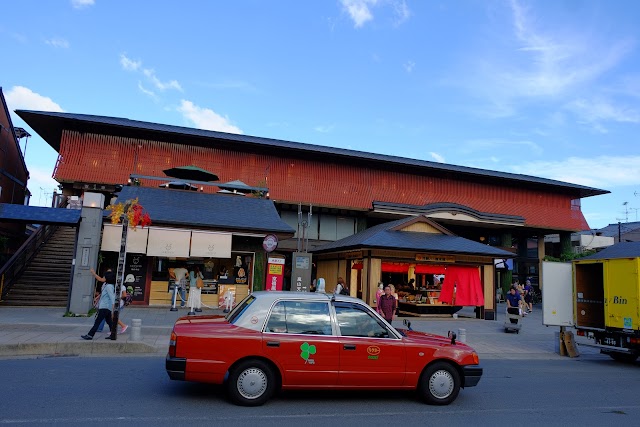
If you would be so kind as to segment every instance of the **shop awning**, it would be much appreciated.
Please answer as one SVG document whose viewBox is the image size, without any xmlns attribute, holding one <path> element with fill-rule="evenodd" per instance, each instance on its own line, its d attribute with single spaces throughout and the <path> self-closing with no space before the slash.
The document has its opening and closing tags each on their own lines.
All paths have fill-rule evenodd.
<svg viewBox="0 0 640 427">
<path fill-rule="evenodd" d="M 381 267 L 381 271 L 383 272 L 394 273 L 408 273 L 409 268 L 409 264 L 407 263 L 400 263 L 382 262 Z"/>
<path fill-rule="evenodd" d="M 123 202 L 130 199 L 138 198 L 140 203 L 150 215 L 154 226 L 176 225 L 202 229 L 213 229 L 217 231 L 250 232 L 258 234 L 280 234 L 288 237 L 293 236 L 295 230 L 281 220 L 272 200 L 249 197 L 231 197 L 223 195 L 198 192 L 166 189 L 160 189 L 149 187 L 125 186 L 118 195 L 118 201 Z"/>
<path fill-rule="evenodd" d="M 439 265 L 425 265 L 419 264 L 415 266 L 415 273 L 418 274 L 436 274 L 440 275 L 445 274 L 445 266 Z"/>
<path fill-rule="evenodd" d="M 352 250 L 373 249 L 397 250 L 448 254 L 458 254 L 475 255 L 496 258 L 513 258 L 514 254 L 507 251 L 458 236 L 445 234 L 397 230 L 405 224 L 421 218 L 406 218 L 378 225 L 348 237 L 323 245 L 312 250 L 313 254 L 339 252 Z M 425 217 L 423 221 L 429 221 Z"/>
<path fill-rule="evenodd" d="M 0 203 L 0 221 L 7 222 L 48 225 L 46 224 L 75 226 L 81 221 L 81 210 L 77 209 L 54 208 L 20 205 L 16 204 Z"/>
</svg>

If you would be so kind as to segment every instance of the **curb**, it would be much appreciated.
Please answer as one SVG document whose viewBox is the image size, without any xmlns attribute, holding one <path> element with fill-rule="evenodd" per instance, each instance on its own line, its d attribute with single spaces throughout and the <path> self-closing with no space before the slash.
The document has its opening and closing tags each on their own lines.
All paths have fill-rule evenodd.
<svg viewBox="0 0 640 427">
<path fill-rule="evenodd" d="M 141 354 L 158 353 L 158 349 L 148 344 L 140 342 L 76 342 L 60 342 L 56 343 L 30 343 L 8 344 L 0 345 L 0 357 L 29 356 L 37 356 L 41 355 L 52 356 L 95 355 Z"/>
</svg>

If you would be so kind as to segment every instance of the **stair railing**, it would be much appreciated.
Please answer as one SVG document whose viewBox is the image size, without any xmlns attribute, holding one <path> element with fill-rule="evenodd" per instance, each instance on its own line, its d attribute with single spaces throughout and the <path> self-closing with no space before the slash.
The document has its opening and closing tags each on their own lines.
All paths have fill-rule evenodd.
<svg viewBox="0 0 640 427">
<path fill-rule="evenodd" d="M 31 235 L 18 250 L 0 270 L 0 287 L 2 288 L 0 300 L 4 300 L 16 280 L 23 272 L 38 251 L 42 243 L 46 242 L 57 227 L 52 225 L 44 225 L 39 227 L 37 231 L 31 234 Z"/>
<path fill-rule="evenodd" d="M 8 261 L 0 269 L 0 301 L 4 300 L 14 284 L 17 278 L 21 276 L 25 269 L 33 258 L 38 252 L 42 244 L 48 240 L 54 232 L 58 229 L 59 225 L 41 225 L 38 230 L 31 234 L 28 238 Z M 56 201 L 58 208 L 64 208 L 67 203 L 66 197 L 61 201 Z"/>
</svg>

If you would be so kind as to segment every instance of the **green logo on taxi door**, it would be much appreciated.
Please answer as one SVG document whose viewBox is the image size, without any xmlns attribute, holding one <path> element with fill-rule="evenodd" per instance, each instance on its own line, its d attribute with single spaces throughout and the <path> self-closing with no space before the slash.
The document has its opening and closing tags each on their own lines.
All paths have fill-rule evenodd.
<svg viewBox="0 0 640 427">
<path fill-rule="evenodd" d="M 300 346 L 301 352 L 300 357 L 305 360 L 305 363 L 313 364 L 315 363 L 314 359 L 310 359 L 309 357 L 310 355 L 314 355 L 316 353 L 316 349 L 315 345 L 310 345 L 306 342 L 305 342 Z"/>
</svg>

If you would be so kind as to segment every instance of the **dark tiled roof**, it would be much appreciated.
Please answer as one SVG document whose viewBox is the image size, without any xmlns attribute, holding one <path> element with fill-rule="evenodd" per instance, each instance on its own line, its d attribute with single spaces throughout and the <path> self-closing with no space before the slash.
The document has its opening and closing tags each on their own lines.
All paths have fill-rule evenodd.
<svg viewBox="0 0 640 427">
<path fill-rule="evenodd" d="M 621 223 L 620 226 L 617 224 L 610 224 L 607 226 L 597 230 L 594 232 L 600 233 L 604 236 L 611 237 L 618 237 L 619 232 L 622 234 L 628 233 L 640 229 L 640 222 L 627 222 L 625 223 Z M 590 232 L 587 234 L 591 234 Z"/>
<path fill-rule="evenodd" d="M 237 197 L 188 191 L 131 186 L 125 186 L 118 196 L 118 201 L 123 202 L 130 199 L 138 198 L 140 203 L 149 213 L 153 224 L 184 225 L 195 227 L 212 228 L 239 231 L 294 234 L 295 230 L 281 220 L 271 200 L 246 197 Z"/>
<path fill-rule="evenodd" d="M 74 225 L 80 223 L 81 210 L 75 209 L 54 208 L 30 206 L 2 203 L 0 206 L 0 220 L 8 222 L 16 222 L 32 224 L 46 224 L 69 225 Z"/>
<path fill-rule="evenodd" d="M 427 161 L 324 146 L 244 135 L 205 130 L 112 117 L 69 113 L 17 110 L 17 114 L 59 153 L 62 129 L 76 129 L 89 132 L 130 135 L 152 135 L 163 140 L 168 140 L 167 135 L 179 136 L 170 138 L 171 142 L 179 144 L 192 144 L 184 138 L 197 138 L 205 141 L 204 146 L 221 141 L 232 142 L 235 147 L 247 146 L 269 150 L 276 149 L 316 156 L 320 155 L 330 158 L 353 162 L 354 161 L 381 164 L 391 167 L 395 165 L 439 172 L 449 172 L 464 175 L 543 186 L 550 186 L 574 192 L 583 197 L 609 193 L 609 191 L 544 178 Z"/>
<path fill-rule="evenodd" d="M 399 220 L 377 225 L 361 232 L 337 241 L 323 245 L 313 250 L 314 253 L 322 253 L 369 248 L 397 250 L 427 251 L 429 252 L 491 256 L 499 258 L 513 258 L 512 253 L 457 236 L 441 234 L 393 230 L 398 226 L 414 220 L 414 218 L 404 218 Z"/>
<path fill-rule="evenodd" d="M 575 261 L 590 260 L 602 260 L 606 259 L 629 258 L 633 258 L 640 257 L 640 242 L 623 242 L 621 243 L 617 243 L 599 252 L 589 256 L 577 259 Z"/>
<path fill-rule="evenodd" d="M 462 205 L 455 203 L 448 203 L 444 202 L 427 204 L 422 206 L 383 202 L 384 201 L 374 201 L 373 206 L 374 210 L 383 210 L 388 209 L 397 212 L 404 212 L 410 214 L 428 214 L 440 212 L 451 212 L 465 214 L 476 218 L 485 221 L 508 222 L 521 224 L 525 224 L 525 218 L 521 216 L 500 214 L 496 213 L 484 212 Z"/>
</svg>

